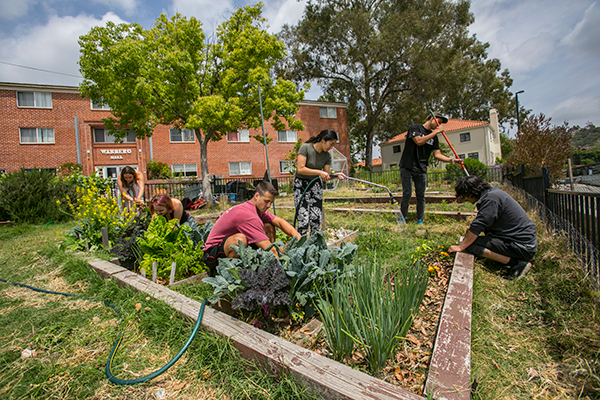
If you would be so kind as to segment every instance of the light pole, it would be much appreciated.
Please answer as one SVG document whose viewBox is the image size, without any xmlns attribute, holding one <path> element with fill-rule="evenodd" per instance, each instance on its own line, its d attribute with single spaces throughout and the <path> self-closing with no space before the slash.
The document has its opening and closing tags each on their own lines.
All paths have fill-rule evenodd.
<svg viewBox="0 0 600 400">
<path fill-rule="evenodd" d="M 519 108 L 518 96 L 520 93 L 524 93 L 524 90 L 521 90 L 515 93 L 516 101 L 517 122 L 518 132 L 520 131 L 521 123 L 520 125 Z"/>
</svg>

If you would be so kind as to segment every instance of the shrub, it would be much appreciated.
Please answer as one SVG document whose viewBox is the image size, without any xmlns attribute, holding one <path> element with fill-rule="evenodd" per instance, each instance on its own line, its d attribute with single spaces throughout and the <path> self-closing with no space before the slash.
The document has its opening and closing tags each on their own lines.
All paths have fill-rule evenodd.
<svg viewBox="0 0 600 400">
<path fill-rule="evenodd" d="M 22 170 L 7 174 L 0 178 L 0 214 L 3 218 L 8 218 L 19 222 L 34 223 L 46 223 L 51 221 L 56 222 L 71 218 L 67 212 L 66 197 L 75 192 L 75 184 L 56 177 L 54 173 L 44 170 L 35 169 L 28 171 Z"/>
<path fill-rule="evenodd" d="M 147 164 L 146 168 L 149 179 L 169 179 L 173 177 L 171 170 L 167 164 L 161 162 L 157 162 L 151 159 Z"/>
<path fill-rule="evenodd" d="M 470 175 L 474 175 L 479 177 L 484 180 L 486 179 L 488 171 L 488 167 L 484 164 L 478 160 L 471 158 L 464 159 L 464 164 L 466 168 Z M 465 175 L 463 168 L 459 165 L 451 164 L 446 164 L 446 179 L 452 181 L 456 181 Z"/>
</svg>

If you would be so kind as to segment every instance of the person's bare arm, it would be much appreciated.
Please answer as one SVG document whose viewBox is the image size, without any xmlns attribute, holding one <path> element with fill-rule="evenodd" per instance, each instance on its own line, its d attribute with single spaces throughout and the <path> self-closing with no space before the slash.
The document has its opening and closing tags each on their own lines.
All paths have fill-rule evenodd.
<svg viewBox="0 0 600 400">
<path fill-rule="evenodd" d="M 443 155 L 439 149 L 433 151 L 434 158 L 443 162 L 449 163 L 462 165 L 463 164 L 463 160 L 459 158 L 451 158 L 444 155 Z"/>
<path fill-rule="evenodd" d="M 136 176 L 138 181 L 139 191 L 134 201 L 138 204 L 142 204 L 143 202 L 144 189 L 145 183 L 144 174 L 140 171 L 136 171 Z"/>
<path fill-rule="evenodd" d="M 275 217 L 273 221 L 273 225 L 280 229 L 287 235 L 291 237 L 297 237 L 298 239 L 302 237 L 301 236 L 294 227 L 290 224 L 284 219 L 280 217 Z"/>
<path fill-rule="evenodd" d="M 263 240 L 265 241 L 256 242 L 255 244 L 260 248 L 264 250 L 266 250 L 272 243 L 268 240 Z M 278 258 L 279 258 L 279 256 L 275 248 L 277 246 L 273 246 L 270 251 Z"/>
<path fill-rule="evenodd" d="M 425 144 L 439 133 L 440 133 L 445 130 L 444 129 L 443 125 L 440 125 L 430 133 L 424 136 L 416 136 L 412 137 L 413 141 L 419 146 L 421 146 Z"/>
<path fill-rule="evenodd" d="M 173 207 L 174 207 L 173 212 L 173 218 L 179 221 L 179 219 L 180 221 L 184 211 L 182 203 L 177 199 L 172 199 Z"/>
<path fill-rule="evenodd" d="M 469 230 L 468 229 L 466 235 L 463 240 L 459 245 L 455 245 L 451 246 L 450 247 L 448 251 L 450 253 L 458 252 L 462 252 L 472 244 L 476 240 L 478 236 L 473 233 Z"/>
<path fill-rule="evenodd" d="M 117 179 L 117 183 L 120 191 L 123 198 L 129 201 L 135 202 L 135 199 L 128 195 L 127 193 L 127 189 L 122 185 L 121 180 L 122 179 Z"/>
</svg>

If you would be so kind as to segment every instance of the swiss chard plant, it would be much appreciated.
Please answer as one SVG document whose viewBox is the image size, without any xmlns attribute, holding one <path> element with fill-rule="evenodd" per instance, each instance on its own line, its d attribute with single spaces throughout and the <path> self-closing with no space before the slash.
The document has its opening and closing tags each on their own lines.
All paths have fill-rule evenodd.
<svg viewBox="0 0 600 400">
<path fill-rule="evenodd" d="M 168 221 L 163 216 L 155 215 L 143 237 L 138 237 L 137 242 L 141 249 L 144 257 L 140 263 L 140 268 L 144 268 L 147 274 L 152 274 L 152 263 L 157 262 L 157 275 L 165 279 L 169 277 L 172 263 L 176 262 L 176 279 L 180 279 L 190 275 L 192 273 L 197 274 L 206 269 L 202 261 L 203 255 L 202 246 L 194 246 L 194 243 L 186 233 L 192 229 L 188 226 L 184 225 L 177 227 L 178 220 L 174 219 Z"/>
</svg>

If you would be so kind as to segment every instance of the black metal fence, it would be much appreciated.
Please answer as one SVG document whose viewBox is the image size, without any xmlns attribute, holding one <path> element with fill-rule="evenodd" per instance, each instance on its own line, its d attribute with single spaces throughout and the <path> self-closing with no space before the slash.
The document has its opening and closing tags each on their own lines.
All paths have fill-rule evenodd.
<svg viewBox="0 0 600 400">
<path fill-rule="evenodd" d="M 523 166 L 518 169 L 506 170 L 505 181 L 512 184 L 514 188 L 521 190 L 526 197 L 530 206 L 536 210 L 542 220 L 555 232 L 563 236 L 571 248 L 578 256 L 580 263 L 585 270 L 593 279 L 597 288 L 600 288 L 600 253 L 598 249 L 600 245 L 600 219 L 599 221 L 600 193 L 578 192 L 550 189 L 551 176 L 546 168 L 542 169 L 542 174 L 528 176 L 528 172 Z"/>
</svg>

